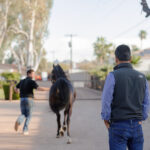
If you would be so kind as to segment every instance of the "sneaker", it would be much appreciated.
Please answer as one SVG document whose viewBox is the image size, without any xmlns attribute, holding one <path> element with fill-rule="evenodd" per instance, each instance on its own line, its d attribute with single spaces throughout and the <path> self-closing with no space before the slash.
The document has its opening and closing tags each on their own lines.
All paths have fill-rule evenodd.
<svg viewBox="0 0 150 150">
<path fill-rule="evenodd" d="M 25 135 L 29 135 L 29 132 L 27 131 L 23 131 L 24 136 Z"/>
<path fill-rule="evenodd" d="M 17 130 L 18 132 L 19 126 L 20 124 L 16 121 L 15 124 L 14 128 L 16 132 Z"/>
</svg>

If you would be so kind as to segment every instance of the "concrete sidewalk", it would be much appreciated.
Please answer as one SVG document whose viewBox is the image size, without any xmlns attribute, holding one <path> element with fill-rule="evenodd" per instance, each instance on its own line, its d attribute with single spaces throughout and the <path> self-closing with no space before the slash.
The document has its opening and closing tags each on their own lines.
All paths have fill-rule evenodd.
<svg viewBox="0 0 150 150">
<path fill-rule="evenodd" d="M 19 109 L 19 102 L 15 102 L 9 103 L 11 102 L 0 101 L 0 150 L 58 150 L 108 150 L 108 139 L 107 135 L 108 133 L 103 123 L 100 118 L 100 101 L 76 101 L 73 110 L 73 114 L 71 120 L 71 133 L 73 142 L 71 145 L 67 145 L 66 142 L 67 141 L 66 137 L 58 139 L 55 138 L 56 134 L 56 129 L 57 125 L 56 122 L 56 116 L 50 110 L 47 101 L 36 101 L 35 103 L 33 117 L 30 126 L 30 132 L 29 136 L 23 136 L 21 128 L 17 134 L 14 130 L 14 123 L 16 119 L 20 112 Z M 145 142 L 145 146 L 144 150 L 150 150 L 150 142 L 149 144 L 150 134 L 149 130 L 150 126 L 150 120 L 144 123 Z"/>
</svg>

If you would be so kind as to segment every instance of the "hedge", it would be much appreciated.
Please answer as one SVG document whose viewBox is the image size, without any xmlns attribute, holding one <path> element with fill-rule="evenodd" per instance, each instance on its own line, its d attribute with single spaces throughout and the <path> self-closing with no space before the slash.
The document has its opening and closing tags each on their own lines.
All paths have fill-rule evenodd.
<svg viewBox="0 0 150 150">
<path fill-rule="evenodd" d="M 20 74 L 16 72 L 11 73 L 7 72 L 5 72 L 1 74 L 1 77 L 3 77 L 5 81 L 19 81 L 20 79 Z"/>
<path fill-rule="evenodd" d="M 150 74 L 147 74 L 146 76 L 147 80 L 150 80 Z"/>
<path fill-rule="evenodd" d="M 15 83 L 19 81 L 20 79 L 20 74 L 16 72 L 11 73 L 9 72 L 5 72 L 1 74 L 1 78 L 2 77 L 4 81 L 1 81 L 0 84 L 0 88 L 3 88 L 4 94 L 6 100 L 9 100 L 9 97 L 10 85 L 12 81 L 15 87 L 17 85 Z M 19 94 L 15 93 L 13 89 L 12 98 L 14 100 L 18 100 L 19 98 Z"/>
<path fill-rule="evenodd" d="M 3 88 L 4 92 L 5 100 L 9 100 L 9 93 L 10 87 L 10 83 L 5 83 L 4 85 L 3 83 Z M 18 100 L 19 98 L 19 94 L 14 92 L 14 89 L 13 91 L 12 100 Z"/>
</svg>

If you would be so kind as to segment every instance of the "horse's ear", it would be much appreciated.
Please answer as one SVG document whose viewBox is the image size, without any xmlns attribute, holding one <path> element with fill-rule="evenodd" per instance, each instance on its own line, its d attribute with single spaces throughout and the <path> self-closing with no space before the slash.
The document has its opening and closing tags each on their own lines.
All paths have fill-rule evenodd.
<svg viewBox="0 0 150 150">
<path fill-rule="evenodd" d="M 62 67 L 59 65 L 58 64 L 58 68 L 62 71 L 63 71 Z"/>
<path fill-rule="evenodd" d="M 53 63 L 53 68 L 55 68 L 55 65 Z"/>
</svg>

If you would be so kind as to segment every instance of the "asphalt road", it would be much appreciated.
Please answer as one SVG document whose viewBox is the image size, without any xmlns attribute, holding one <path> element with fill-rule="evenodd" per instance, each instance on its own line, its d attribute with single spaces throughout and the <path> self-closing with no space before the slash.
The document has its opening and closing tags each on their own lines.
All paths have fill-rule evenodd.
<svg viewBox="0 0 150 150">
<path fill-rule="evenodd" d="M 22 134 L 22 126 L 17 134 L 14 130 L 14 123 L 17 117 L 20 113 L 19 108 L 19 101 L 15 102 L 11 102 L 0 101 L 0 150 L 108 150 L 108 134 L 107 130 L 104 125 L 102 120 L 100 119 L 100 115 L 101 107 L 100 100 L 83 100 L 77 100 L 74 105 L 73 110 L 73 114 L 71 120 L 71 134 L 73 142 L 69 145 L 66 144 L 67 141 L 66 134 L 64 138 L 56 139 L 56 127 L 57 127 L 55 114 L 52 113 L 49 108 L 48 101 L 44 100 L 45 101 L 35 101 L 33 116 L 30 126 L 30 133 L 27 137 Z M 143 124 L 143 128 L 145 136 L 145 146 L 144 150 L 150 150 L 150 134 L 149 130 L 150 126 L 150 119 Z M 80 93 L 82 93 L 82 98 L 86 98 L 86 97 L 90 99 L 90 96 L 99 97 L 99 94 L 95 91 L 88 89 L 79 89 Z"/>
</svg>

